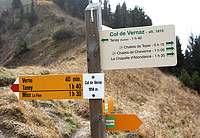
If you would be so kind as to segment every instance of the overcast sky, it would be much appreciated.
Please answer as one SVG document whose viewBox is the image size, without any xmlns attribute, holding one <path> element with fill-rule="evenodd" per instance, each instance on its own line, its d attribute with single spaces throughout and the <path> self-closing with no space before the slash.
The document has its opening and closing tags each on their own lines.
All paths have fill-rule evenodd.
<svg viewBox="0 0 200 138">
<path fill-rule="evenodd" d="M 188 39 L 192 31 L 195 36 L 200 34 L 200 19 L 198 14 L 199 12 L 200 0 L 114 0 L 110 0 L 110 2 L 113 12 L 115 9 L 117 4 L 119 3 L 123 4 L 124 1 L 126 2 L 127 7 L 133 9 L 136 5 L 144 9 L 145 13 L 152 19 L 153 25 L 154 26 L 158 25 L 162 25 L 175 24 L 176 34 L 180 38 L 182 46 L 182 49 L 186 49 L 188 43 Z M 93 0 L 93 2 L 99 2 L 99 0 Z"/>
</svg>

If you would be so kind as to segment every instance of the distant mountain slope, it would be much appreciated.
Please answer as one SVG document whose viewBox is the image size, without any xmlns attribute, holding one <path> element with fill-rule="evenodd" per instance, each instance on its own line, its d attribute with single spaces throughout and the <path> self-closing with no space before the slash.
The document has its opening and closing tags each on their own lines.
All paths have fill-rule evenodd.
<svg viewBox="0 0 200 138">
<path fill-rule="evenodd" d="M 70 16 L 64 12 L 56 5 L 50 1 L 37 1 L 37 5 L 35 2 L 35 8 L 38 18 L 33 27 L 31 27 L 29 23 L 25 20 L 22 24 L 23 24 L 21 28 L 16 30 L 8 30 L 9 24 L 13 18 L 17 21 L 14 17 L 16 17 L 14 10 L 7 14 L 10 16 L 4 18 L 5 23 L 3 25 L 5 31 L 1 35 L 2 40 L 3 38 L 3 43 L 0 47 L 1 47 L 0 54 L 0 65 L 8 67 L 14 67 L 24 65 L 36 65 L 34 64 L 43 65 L 48 65 L 54 61 L 66 51 L 76 46 L 82 42 L 84 38 L 84 22 L 78 19 L 74 18 Z M 20 55 L 16 57 L 15 54 L 19 40 L 22 36 L 26 40 L 27 46 L 29 50 Z M 53 39 L 54 33 L 59 30 L 65 30 L 70 36 L 61 41 Z M 26 9 L 26 7 L 23 8 Z M 30 9 L 30 4 L 29 7 Z"/>
<path fill-rule="evenodd" d="M 3 10 L 4 11 L 11 7 L 11 4 L 13 0 L 0 0 L 0 18 Z M 20 1 L 24 4 L 27 4 L 31 2 L 31 0 L 22 0 Z"/>
</svg>

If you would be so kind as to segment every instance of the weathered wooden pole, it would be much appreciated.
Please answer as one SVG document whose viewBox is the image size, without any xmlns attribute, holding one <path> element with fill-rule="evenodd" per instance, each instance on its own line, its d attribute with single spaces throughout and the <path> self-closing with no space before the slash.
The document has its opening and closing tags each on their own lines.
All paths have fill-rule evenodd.
<svg viewBox="0 0 200 138">
<path fill-rule="evenodd" d="M 88 73 L 99 73 L 101 72 L 100 65 L 100 56 L 99 37 L 99 33 L 98 31 L 102 29 L 102 17 L 101 4 L 99 3 L 90 3 L 87 7 L 85 11 L 86 30 L 87 50 L 87 57 L 88 69 Z M 96 99 L 94 100 L 89 100 L 90 112 L 90 117 L 91 137 L 94 138 L 106 138 L 106 126 L 105 122 L 106 120 L 105 116 L 102 116 L 102 99 Z"/>
</svg>

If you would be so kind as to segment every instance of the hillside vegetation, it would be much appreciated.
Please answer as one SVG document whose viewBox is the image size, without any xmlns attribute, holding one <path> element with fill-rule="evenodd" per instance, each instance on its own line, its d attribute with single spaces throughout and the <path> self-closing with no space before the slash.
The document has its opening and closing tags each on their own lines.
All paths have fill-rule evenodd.
<svg viewBox="0 0 200 138">
<path fill-rule="evenodd" d="M 191 90 L 186 87 L 176 78 L 170 75 L 162 73 L 161 71 L 155 68 L 148 69 L 135 69 L 125 70 L 105 71 L 105 96 L 112 96 L 114 100 L 114 113 L 135 114 L 145 123 L 135 132 L 108 132 L 109 137 L 131 138 L 134 137 L 165 137 L 169 138 L 174 137 L 191 137 L 198 138 L 200 134 L 199 130 L 200 128 L 200 109 L 198 108 L 200 103 L 200 98 L 196 92 Z M 66 100 L 22 101 L 18 101 L 14 95 L 8 87 L 1 87 L 1 97 L 0 95 L 1 107 L 0 111 L 3 122 L 0 128 L 4 135 L 11 130 L 15 132 L 13 135 L 17 137 L 22 135 L 26 137 L 31 135 L 34 137 L 38 137 L 42 134 L 45 134 L 40 137 L 66 137 L 64 132 L 66 132 L 69 137 L 77 136 L 78 137 L 89 137 L 89 113 L 88 100 Z M 18 75 L 26 75 L 57 74 L 80 73 L 87 73 L 86 56 L 86 47 L 84 42 L 80 46 L 70 50 L 62 57 L 48 67 L 32 66 L 19 67 L 15 69 L 9 69 L 8 71 Z M 60 130 L 58 123 L 61 121 L 71 128 Z M 27 131 L 21 131 L 20 130 L 21 127 Z M 69 122 L 69 116 L 72 121 Z M 26 134 L 28 131 L 31 134 Z"/>
<path fill-rule="evenodd" d="M 76 46 L 82 42 L 84 38 L 84 22 L 70 16 L 64 12 L 56 5 L 50 1 L 37 1 L 34 7 L 36 12 L 37 18 L 36 22 L 32 25 L 35 25 L 32 27 L 27 20 L 22 21 L 18 21 L 17 14 L 12 15 L 14 11 L 10 11 L 6 12 L 4 17 L 2 17 L 4 22 L 1 24 L 3 32 L 1 32 L 1 38 L 3 42 L 0 46 L 1 50 L 0 51 L 0 64 L 7 67 L 14 67 L 24 65 L 32 65 L 36 64 L 43 65 L 48 65 L 54 61 L 56 61 L 58 57 L 63 55 L 65 51 L 66 51 Z M 27 50 L 23 52 L 19 52 L 19 45 L 21 36 L 26 43 Z M 9 28 L 9 25 L 14 26 L 19 25 L 19 28 Z M 60 38 L 56 37 L 56 35 L 61 35 L 64 37 Z M 10 18 L 14 20 L 14 23 Z M 31 4 L 28 8 L 30 9 Z"/>
<path fill-rule="evenodd" d="M 3 16 L 3 24 L 1 21 L 0 38 L 4 41 L 0 41 L 0 127 L 0 138 L 86 138 L 90 137 L 89 112 L 89 100 L 41 100 L 19 101 L 10 88 L 15 79 L 20 75 L 43 75 L 58 74 L 81 73 L 87 73 L 87 52 L 84 34 L 84 21 L 72 17 L 61 9 L 51 1 L 39 0 L 34 5 L 34 8 L 37 13 L 37 20 L 31 25 L 28 21 L 28 19 L 24 19 L 20 28 L 16 29 L 9 29 L 10 22 L 15 26 L 18 22 L 17 12 L 10 11 L 4 14 L 8 16 Z M 108 138 L 199 138 L 200 134 L 200 98 L 196 91 L 190 89 L 180 82 L 178 78 L 162 72 L 156 68 L 147 68 L 145 69 L 138 69 L 120 70 L 104 71 L 105 75 L 105 97 L 112 96 L 114 100 L 114 113 L 127 114 L 135 114 L 143 121 L 143 125 L 135 132 L 129 132 L 111 131 L 107 132 Z M 30 3 L 27 8 L 30 10 L 32 5 Z M 26 14 L 26 5 L 24 8 Z"/>
</svg>

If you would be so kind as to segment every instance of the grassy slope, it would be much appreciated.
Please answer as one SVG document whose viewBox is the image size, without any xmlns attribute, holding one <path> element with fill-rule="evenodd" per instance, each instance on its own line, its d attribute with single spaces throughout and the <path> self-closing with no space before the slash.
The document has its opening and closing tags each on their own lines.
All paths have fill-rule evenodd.
<svg viewBox="0 0 200 138">
<path fill-rule="evenodd" d="M 33 27 L 30 27 L 28 22 L 26 21 L 23 22 L 23 26 L 20 30 L 12 31 L 8 31 L 2 35 L 2 39 L 10 41 L 4 41 L 3 50 L 0 54 L 0 64 L 13 67 L 17 66 L 28 65 L 48 65 L 55 61 L 61 56 L 68 50 L 76 46 L 82 42 L 84 38 L 84 22 L 70 16 L 64 12 L 56 5 L 52 2 L 48 1 L 37 1 L 37 5 L 35 6 L 37 13 L 38 18 L 37 21 Z M 53 41 L 52 37 L 55 31 L 60 28 L 65 28 L 69 30 L 73 33 L 73 37 L 66 39 L 63 41 Z M 26 40 L 28 45 L 29 51 L 16 57 L 13 57 L 14 53 L 16 49 L 18 40 L 22 35 Z M 10 16 L 9 19 L 4 20 L 10 20 Z M 12 16 L 14 15 L 9 15 Z"/>
<path fill-rule="evenodd" d="M 105 92 L 106 96 L 112 96 L 114 99 L 114 113 L 132 114 L 137 114 L 138 116 L 144 123 L 137 132 L 109 132 L 109 137 L 118 137 L 122 138 L 127 137 L 169 137 L 167 138 L 175 137 L 194 137 L 198 138 L 200 134 L 200 111 L 199 107 L 200 103 L 200 97 L 195 92 L 190 90 L 184 86 L 173 76 L 163 73 L 156 68 L 151 68 L 147 69 L 135 69 L 123 70 L 105 71 Z M 55 63 L 46 68 L 38 66 L 26 67 L 20 67 L 16 69 L 11 69 L 8 71 L 18 74 L 42 74 L 46 73 L 55 74 L 80 73 L 87 73 L 86 56 L 86 50 L 85 43 L 82 43 L 81 45 L 69 51 Z M 66 108 L 78 116 L 82 118 L 88 119 L 89 115 L 88 100 L 63 100 L 62 102 L 66 103 L 68 108 Z M 73 134 L 78 136 L 86 130 L 88 131 L 88 125 L 85 128 L 77 129 L 77 133 Z M 80 137 L 84 135 L 89 136 L 88 132 L 87 132 Z M 29 104 L 35 108 L 34 104 Z M 11 92 L 7 88 L 7 92 Z M 48 102 L 47 100 L 42 102 Z"/>
<path fill-rule="evenodd" d="M 165 137 L 169 138 L 174 137 L 194 137 L 198 138 L 200 135 L 200 108 L 198 108 L 200 104 L 200 98 L 196 93 L 183 86 L 175 77 L 163 73 L 154 67 L 149 69 L 139 69 L 121 70 L 105 71 L 105 95 L 114 97 L 114 113 L 121 113 L 128 114 L 132 113 L 136 114 L 144 123 L 137 132 L 109 132 L 109 137 L 118 137 L 122 138 L 127 137 Z M 24 31 L 26 35 L 27 39 L 32 36 L 29 42 L 30 53 L 26 53 L 19 59 L 12 59 L 12 51 L 7 55 L 5 65 L 15 65 L 14 63 L 21 65 L 37 65 L 35 66 L 22 66 L 15 69 L 10 69 L 0 68 L 0 81 L 5 80 L 12 80 L 5 84 L 10 84 L 17 75 L 33 75 L 56 74 L 83 73 L 87 73 L 86 50 L 85 42 L 82 42 L 83 37 L 78 33 L 84 34 L 83 22 L 64 14 L 59 8 L 50 2 L 43 1 L 39 1 L 37 8 L 40 14 L 45 16 L 39 19 L 37 24 L 33 30 Z M 89 128 L 88 121 L 89 115 L 88 100 L 73 100 L 29 101 L 18 101 L 12 92 L 9 87 L 0 87 L 0 134 L 6 138 L 14 137 L 82 137 L 89 137 Z M 73 29 L 78 36 L 70 40 L 55 43 L 52 39 L 52 35 L 57 28 L 62 25 Z M 14 33 L 10 36 L 11 41 L 15 42 L 18 35 Z M 46 19 L 41 22 L 42 18 Z M 66 19 L 62 23 L 63 18 Z M 47 65 L 47 67 L 40 66 Z"/>
<path fill-rule="evenodd" d="M 138 115 L 144 123 L 142 127 L 136 132 L 124 133 L 117 133 L 119 132 L 110 133 L 110 137 L 117 134 L 121 137 L 189 137 L 198 137 L 200 134 L 200 111 L 199 107 L 200 103 L 200 98 L 195 92 L 190 90 L 181 84 L 178 79 L 170 75 L 162 73 L 161 71 L 156 68 L 151 68 L 147 69 L 137 69 L 121 70 L 105 71 L 105 92 L 106 96 L 113 96 L 115 105 L 114 112 L 117 113 L 122 113 L 129 114 L 133 113 Z M 65 73 L 83 73 L 87 72 L 86 57 L 86 49 L 83 45 L 82 48 L 80 48 L 75 51 L 67 57 L 62 59 L 50 67 L 51 68 L 62 74 Z M 88 109 L 88 101 L 80 101 L 76 100 L 72 106 L 75 113 L 83 117 L 88 118 L 89 114 Z M 73 60 L 67 60 L 72 58 L 73 56 Z M 80 108 L 73 108 L 78 106 Z"/>
</svg>

